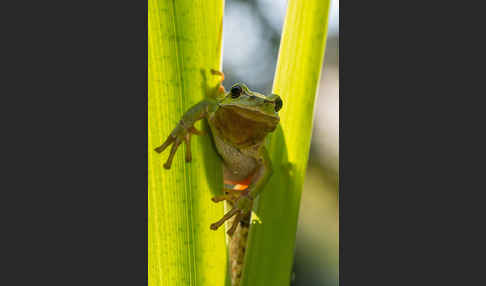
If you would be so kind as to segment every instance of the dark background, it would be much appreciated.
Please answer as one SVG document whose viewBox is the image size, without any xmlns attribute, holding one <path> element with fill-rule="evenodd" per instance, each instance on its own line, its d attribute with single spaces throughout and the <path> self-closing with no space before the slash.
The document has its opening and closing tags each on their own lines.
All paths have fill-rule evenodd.
<svg viewBox="0 0 486 286">
<path fill-rule="evenodd" d="M 2 38 L 1 161 L 2 165 L 1 190 L 2 285 L 145 285 L 147 276 L 146 181 L 146 125 L 147 71 L 146 2 L 88 1 L 2 2 Z M 467 218 L 444 218 L 437 208 L 448 207 L 448 213 L 456 215 L 478 209 L 469 207 L 474 199 L 462 204 L 469 210 L 453 208 L 463 196 L 453 195 L 454 203 L 446 200 L 446 192 L 457 194 L 465 189 L 456 184 L 451 190 L 451 182 L 461 177 L 441 169 L 433 161 L 445 166 L 456 166 L 432 151 L 445 144 L 446 139 L 434 144 L 429 138 L 437 132 L 437 126 L 458 126 L 439 123 L 438 113 L 453 110 L 453 119 L 461 117 L 444 100 L 456 81 L 444 75 L 454 70 L 443 66 L 455 63 L 444 55 L 451 44 L 450 37 L 434 47 L 429 40 L 438 38 L 437 31 L 453 31 L 449 26 L 443 26 L 436 18 L 449 16 L 448 25 L 457 25 L 460 7 L 438 12 L 437 6 L 399 4 L 388 2 L 344 2 L 340 5 L 340 20 L 347 19 L 339 24 L 339 204 L 340 285 L 384 285 L 417 284 L 436 285 L 440 279 L 460 285 L 471 282 L 467 258 L 452 257 L 451 248 L 469 246 L 469 242 L 448 241 L 457 227 L 475 229 Z M 318 276 L 332 277 L 332 273 L 298 268 L 306 264 L 312 269 L 327 267 L 323 262 L 297 262 L 295 269 L 295 284 L 307 270 L 309 280 L 318 281 Z M 253 82 L 239 74 L 252 88 L 265 92 L 272 84 Z M 455 52 L 465 56 L 459 62 L 477 62 L 466 57 L 469 53 L 458 48 Z M 296 259 L 304 256 L 298 241 Z M 470 248 L 460 251 L 465 254 L 479 253 Z M 426 95 L 441 95 L 440 99 L 429 100 Z M 439 224 L 448 231 L 437 235 Z M 471 10 L 461 14 L 470 19 L 479 19 L 470 16 Z M 310 165 L 316 155 L 312 145 Z M 431 29 L 431 14 L 437 25 Z M 458 232 L 468 239 L 476 236 Z M 462 29 L 468 33 L 474 26 L 469 26 Z M 309 193 L 307 188 L 303 194 L 302 202 Z M 477 130 L 468 134 L 482 133 L 479 125 Z M 428 121 L 430 117 L 438 120 L 432 124 Z M 475 122 L 461 124 L 465 128 Z M 325 59 L 331 54 L 328 46 Z M 470 181 L 470 175 L 460 183 Z"/>
</svg>

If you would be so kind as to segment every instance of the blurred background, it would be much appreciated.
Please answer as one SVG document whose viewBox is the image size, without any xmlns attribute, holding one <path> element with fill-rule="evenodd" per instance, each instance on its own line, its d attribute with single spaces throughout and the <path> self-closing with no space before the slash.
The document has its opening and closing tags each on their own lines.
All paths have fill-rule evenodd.
<svg viewBox="0 0 486 286">
<path fill-rule="evenodd" d="M 331 0 L 328 29 L 328 35 L 323 68 L 320 81 L 317 100 L 315 104 L 314 125 L 309 162 L 301 201 L 294 263 L 291 286 L 337 286 L 339 281 L 339 239 L 338 178 L 339 161 L 338 156 L 339 136 L 339 71 L 338 60 L 339 0 Z M 285 16 L 287 0 L 226 0 L 224 18 L 223 70 L 225 74 L 225 88 L 229 89 L 234 82 L 243 81 L 253 90 L 267 94 L 271 92 L 277 59 L 281 33 Z"/>
</svg>

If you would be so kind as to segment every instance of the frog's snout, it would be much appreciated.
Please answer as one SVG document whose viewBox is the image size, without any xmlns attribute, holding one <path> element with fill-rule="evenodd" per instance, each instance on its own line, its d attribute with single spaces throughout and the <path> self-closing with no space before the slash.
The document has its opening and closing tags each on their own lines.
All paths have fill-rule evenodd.
<svg viewBox="0 0 486 286">
<path fill-rule="evenodd" d="M 283 104 L 283 102 L 281 98 L 279 98 L 281 97 L 277 95 L 277 97 L 274 101 L 275 107 L 275 111 L 277 112 L 282 108 Z"/>
<path fill-rule="evenodd" d="M 273 94 L 272 94 L 267 97 L 266 102 L 270 102 L 274 104 L 275 108 L 275 112 L 277 112 L 282 108 L 283 104 L 283 102 L 279 95 Z"/>
</svg>

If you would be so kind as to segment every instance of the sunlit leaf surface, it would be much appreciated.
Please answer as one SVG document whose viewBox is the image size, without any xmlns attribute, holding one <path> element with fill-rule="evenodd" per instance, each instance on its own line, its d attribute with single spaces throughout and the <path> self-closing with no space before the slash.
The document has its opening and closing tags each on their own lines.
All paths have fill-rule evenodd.
<svg viewBox="0 0 486 286">
<path fill-rule="evenodd" d="M 242 286 L 279 286 L 290 285 L 300 199 L 310 146 L 314 105 L 324 54 L 329 6 L 329 0 L 289 0 L 274 83 L 273 92 L 281 96 L 284 103 L 281 113 L 281 126 L 271 137 L 268 144 L 274 167 L 274 175 L 261 195 L 255 212 L 260 221 L 251 226 Z"/>
<path fill-rule="evenodd" d="M 223 228 L 215 232 L 209 229 L 209 225 L 223 216 L 223 205 L 211 203 L 210 198 L 222 188 L 221 163 L 215 152 L 209 136 L 192 136 L 192 163 L 184 163 L 185 148 L 181 144 L 170 170 L 165 170 L 162 166 L 167 158 L 169 149 L 160 155 L 152 150 L 162 143 L 179 121 L 185 111 L 204 97 L 208 86 L 213 86 L 218 79 L 208 73 L 209 69 L 220 69 L 223 4 L 223 0 L 148 0 L 148 7 L 148 256 L 148 284 L 152 286 L 165 285 L 224 285 L 227 259 L 224 232 Z M 204 124 L 198 123 L 199 128 L 205 129 Z"/>
</svg>

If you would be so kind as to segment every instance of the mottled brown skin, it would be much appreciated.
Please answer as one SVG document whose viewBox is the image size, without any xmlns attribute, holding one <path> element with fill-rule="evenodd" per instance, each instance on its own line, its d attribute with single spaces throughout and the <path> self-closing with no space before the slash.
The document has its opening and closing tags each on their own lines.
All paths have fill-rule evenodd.
<svg viewBox="0 0 486 286">
<path fill-rule="evenodd" d="M 206 99 L 189 109 L 164 143 L 155 150 L 161 154 L 168 146 L 173 145 L 164 168 L 169 169 L 178 146 L 183 142 L 186 144 L 186 161 L 191 161 L 190 144 L 190 139 L 193 134 L 201 135 L 199 131 L 194 128 L 194 123 L 203 118 L 207 119 L 210 127 L 216 149 L 223 159 L 224 181 L 234 185 L 247 180 L 247 188 L 242 190 L 224 189 L 224 194 L 213 198 L 213 202 L 228 201 L 232 208 L 223 218 L 211 225 L 211 229 L 216 230 L 228 220 L 235 216 L 232 220 L 232 225 L 227 232 L 231 237 L 238 228 L 239 232 L 230 240 L 230 256 L 233 274 L 232 285 L 238 285 L 241 272 L 252 206 L 254 200 L 262 190 L 272 174 L 271 162 L 267 151 L 264 145 L 264 140 L 269 133 L 274 131 L 279 123 L 278 112 L 282 106 L 282 102 L 279 96 L 274 94 L 267 96 L 251 91 L 243 84 L 239 83 L 234 85 L 229 92 L 225 92 L 222 84 L 218 89 L 220 93 L 213 99 Z M 213 73 L 222 75 L 222 73 L 213 71 Z"/>
</svg>

